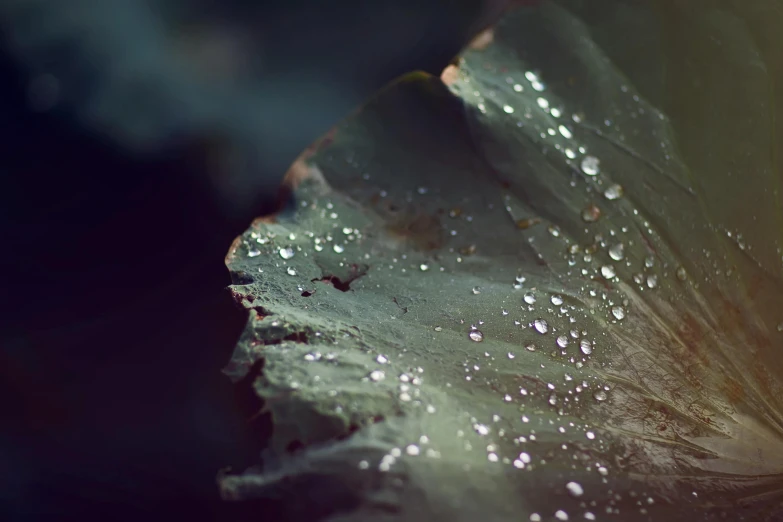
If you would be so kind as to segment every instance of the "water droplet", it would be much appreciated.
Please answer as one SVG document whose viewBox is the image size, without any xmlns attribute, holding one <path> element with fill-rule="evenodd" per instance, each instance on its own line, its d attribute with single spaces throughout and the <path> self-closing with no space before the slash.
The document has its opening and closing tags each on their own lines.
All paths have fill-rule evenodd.
<svg viewBox="0 0 783 522">
<path fill-rule="evenodd" d="M 333 247 L 334 252 L 339 253 L 343 253 L 345 249 L 343 245 L 339 244 L 334 244 Z"/>
<path fill-rule="evenodd" d="M 475 295 L 477 295 L 481 293 L 481 287 L 477 286 L 474 286 L 472 289 L 472 293 Z"/>
<path fill-rule="evenodd" d="M 778 324 L 776 328 L 778 332 L 783 332 L 783 322 L 782 322 Z"/>
<path fill-rule="evenodd" d="M 580 342 L 580 350 L 586 355 L 588 355 L 592 353 L 593 349 L 592 343 L 588 340 L 583 338 Z"/>
<path fill-rule="evenodd" d="M 540 522 L 542 521 L 542 517 L 537 513 L 532 513 L 529 518 L 530 522 Z"/>
<path fill-rule="evenodd" d="M 611 310 L 611 311 L 613 315 L 617 320 L 621 320 L 625 318 L 625 311 L 623 307 L 619 306 L 613 306 Z"/>
<path fill-rule="evenodd" d="M 566 335 L 562 335 L 557 337 L 556 341 L 557 345 L 561 348 L 565 348 L 568 345 L 569 341 L 567 336 Z"/>
<path fill-rule="evenodd" d="M 252 248 L 247 252 L 248 257 L 256 257 L 260 255 L 261 253 L 262 252 L 258 249 L 256 248 Z"/>
<path fill-rule="evenodd" d="M 598 390 L 593 393 L 593 398 L 594 396 L 595 400 L 601 402 L 601 401 L 605 401 L 607 398 L 607 393 L 603 390 Z"/>
<path fill-rule="evenodd" d="M 589 205 L 589 206 L 582 210 L 581 214 L 582 220 L 589 223 L 596 222 L 600 218 L 601 212 L 600 208 L 593 204 Z"/>
<path fill-rule="evenodd" d="M 588 511 L 584 513 L 584 517 L 586 520 L 595 521 L 596 519 L 596 515 L 591 512 Z"/>
<path fill-rule="evenodd" d="M 563 510 L 557 510 L 554 515 L 557 520 L 564 521 L 568 521 L 569 519 L 568 514 Z"/>
<path fill-rule="evenodd" d="M 595 433 L 591 431 L 587 431 L 585 434 L 586 438 L 590 440 L 594 440 L 595 438 Z"/>
<path fill-rule="evenodd" d="M 511 114 L 514 112 L 514 108 L 508 105 L 504 105 L 503 109 L 505 113 L 510 114 Z"/>
<path fill-rule="evenodd" d="M 381 381 L 385 378 L 385 374 L 383 371 L 379 370 L 375 370 L 370 373 L 369 377 L 372 381 L 377 382 Z"/>
<path fill-rule="evenodd" d="M 601 273 L 603 277 L 607 279 L 611 279 L 615 277 L 616 276 L 616 272 L 613 266 L 609 265 L 605 265 L 601 267 Z"/>
<path fill-rule="evenodd" d="M 562 305 L 564 301 L 562 296 L 558 294 L 556 294 L 551 296 L 550 300 L 553 305 L 558 306 Z"/>
<path fill-rule="evenodd" d="M 279 252 L 280 257 L 286 260 L 290 259 L 294 257 L 295 253 L 294 249 L 290 247 L 285 247 L 287 248 L 281 248 Z"/>
<path fill-rule="evenodd" d="M 501 311 L 501 315 L 506 316 L 509 314 L 508 310 L 504 309 Z"/>
<path fill-rule="evenodd" d="M 606 199 L 611 200 L 615 200 L 620 198 L 624 195 L 624 190 L 622 186 L 618 184 L 612 184 L 604 191 L 604 195 Z"/>
<path fill-rule="evenodd" d="M 537 332 L 541 334 L 546 334 L 549 330 L 547 321 L 543 319 L 536 319 L 533 324 L 534 327 Z"/>
<path fill-rule="evenodd" d="M 677 268 L 676 273 L 677 278 L 681 281 L 685 281 L 687 278 L 687 273 L 684 267 L 681 266 Z"/>
<path fill-rule="evenodd" d="M 296 274 L 296 270 L 292 267 L 288 267 L 287 270 L 288 275 L 295 276 Z"/>
<path fill-rule="evenodd" d="M 472 340 L 476 342 L 481 342 L 484 340 L 484 336 L 482 332 L 480 330 L 474 329 L 469 332 L 469 338 Z"/>
<path fill-rule="evenodd" d="M 536 302 L 536 298 L 534 294 L 530 292 L 529 292 L 525 294 L 524 293 L 523 300 L 528 304 L 533 304 Z"/>
<path fill-rule="evenodd" d="M 377 362 L 380 364 L 385 364 L 389 362 L 388 358 L 386 356 L 382 355 L 379 354 L 376 358 L 376 362 Z"/>
<path fill-rule="evenodd" d="M 609 248 L 608 252 L 611 259 L 618 261 L 624 259 L 624 243 L 617 243 Z"/>
<path fill-rule="evenodd" d="M 516 92 L 523 92 L 524 88 L 521 84 L 514 84 L 513 86 L 513 90 Z"/>
<path fill-rule="evenodd" d="M 581 497 L 584 493 L 583 487 L 579 483 L 571 481 L 566 484 L 566 488 L 569 494 L 575 497 Z"/>
<path fill-rule="evenodd" d="M 438 332 L 442 331 L 442 327 L 438 326 L 437 325 L 434 329 L 434 331 Z"/>
<path fill-rule="evenodd" d="M 566 127 L 564 125 L 560 125 L 558 128 L 559 131 L 562 136 L 567 139 L 571 139 L 572 138 L 572 134 L 570 130 Z"/>
<path fill-rule="evenodd" d="M 597 157 L 591 156 L 585 156 L 581 162 L 581 168 L 584 173 L 590 176 L 596 176 L 599 172 L 599 167 L 600 161 Z"/>
<path fill-rule="evenodd" d="M 647 277 L 646 281 L 648 288 L 653 289 L 657 287 L 658 283 L 658 276 L 654 274 L 652 274 Z"/>
<path fill-rule="evenodd" d="M 537 97 L 537 104 L 538 104 L 540 108 L 545 110 L 549 108 L 549 101 L 543 97 L 539 97 L 538 99 Z"/>
</svg>

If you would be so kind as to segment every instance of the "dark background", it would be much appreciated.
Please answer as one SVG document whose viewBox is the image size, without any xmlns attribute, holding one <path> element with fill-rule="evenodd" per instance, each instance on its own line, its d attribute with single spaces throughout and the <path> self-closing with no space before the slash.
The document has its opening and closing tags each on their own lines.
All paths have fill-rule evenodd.
<svg viewBox="0 0 783 522">
<path fill-rule="evenodd" d="M 245 320 L 224 289 L 230 281 L 222 260 L 232 241 L 257 216 L 274 210 L 277 183 L 298 153 L 373 92 L 403 72 L 421 68 L 437 75 L 476 30 L 507 2 L 470 0 L 389 0 L 325 2 L 162 1 L 152 17 L 134 16 L 144 2 L 71 0 L 8 0 L 0 6 L 2 30 L 0 118 L 0 336 L 0 520 L 133 519 L 171 515 L 196 520 L 228 520 L 241 514 L 218 499 L 215 478 L 219 469 L 232 464 L 238 470 L 257 459 L 258 449 L 237 407 L 231 384 L 221 373 Z M 251 509 L 251 519 L 274 519 Z"/>
</svg>

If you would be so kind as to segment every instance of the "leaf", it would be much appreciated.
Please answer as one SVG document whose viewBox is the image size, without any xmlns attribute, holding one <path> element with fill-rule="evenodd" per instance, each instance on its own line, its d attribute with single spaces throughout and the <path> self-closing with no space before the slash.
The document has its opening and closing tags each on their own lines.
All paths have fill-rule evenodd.
<svg viewBox="0 0 783 522">
<path fill-rule="evenodd" d="M 770 68 L 776 36 L 766 33 L 764 50 L 755 41 L 761 11 L 719 10 L 671 1 L 647 8 L 638 3 L 614 3 L 613 17 L 590 12 L 585 1 L 511 11 L 495 29 L 489 46 L 467 50 L 444 80 L 413 73 L 390 86 L 340 126 L 309 160 L 309 174 L 297 188 L 295 212 L 256 222 L 234 245 L 227 259 L 238 301 L 253 312 L 227 372 L 237 381 L 250 382 L 272 429 L 259 467 L 220 479 L 226 499 L 279 499 L 290 518 L 306 520 L 556 520 L 591 519 L 652 520 L 775 519 L 781 515 L 783 464 L 783 361 L 777 352 L 783 340 L 780 174 L 775 145 L 777 71 Z M 648 56 L 639 64 L 613 46 L 619 34 Z"/>
</svg>

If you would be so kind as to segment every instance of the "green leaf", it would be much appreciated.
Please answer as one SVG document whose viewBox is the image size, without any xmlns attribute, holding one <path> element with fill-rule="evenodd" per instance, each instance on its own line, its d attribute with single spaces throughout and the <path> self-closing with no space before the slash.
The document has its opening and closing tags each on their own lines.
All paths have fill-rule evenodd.
<svg viewBox="0 0 783 522">
<path fill-rule="evenodd" d="M 251 311 L 247 328 L 227 371 L 235 379 L 250 382 L 272 427 L 260 467 L 220 479 L 226 499 L 280 499 L 291 518 L 306 520 L 709 520 L 720 519 L 773 520 L 781 515 L 783 464 L 783 306 L 780 183 L 777 146 L 779 72 L 774 59 L 783 42 L 766 19 L 780 14 L 727 1 L 722 9 L 670 1 L 648 8 L 637 2 L 609 2 L 603 12 L 587 2 L 566 2 L 510 12 L 495 30 L 491 46 L 465 51 L 447 86 L 438 79 L 415 73 L 397 81 L 345 122 L 309 160 L 308 175 L 296 191 L 295 213 L 257 222 L 233 246 L 228 258 L 238 301 Z"/>
</svg>

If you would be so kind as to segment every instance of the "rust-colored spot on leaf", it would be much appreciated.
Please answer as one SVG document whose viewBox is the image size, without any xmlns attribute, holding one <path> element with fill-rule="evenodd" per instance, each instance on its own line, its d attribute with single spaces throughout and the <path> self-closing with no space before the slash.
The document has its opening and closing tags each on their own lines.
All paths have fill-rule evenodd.
<svg viewBox="0 0 783 522">
<path fill-rule="evenodd" d="M 460 254 L 467 256 L 470 256 L 475 254 L 477 250 L 477 248 L 475 244 L 471 244 L 471 245 L 466 246 L 459 249 Z"/>
<path fill-rule="evenodd" d="M 453 65 L 448 65 L 442 72 L 440 76 L 441 81 L 447 86 L 451 85 L 457 81 L 459 74 L 459 70 L 457 66 Z"/>
<path fill-rule="evenodd" d="M 727 376 L 723 386 L 722 390 L 726 397 L 733 406 L 741 402 L 745 397 L 745 393 L 744 386 L 731 377 Z"/>
<path fill-rule="evenodd" d="M 677 331 L 678 337 L 681 339 L 687 350 L 686 353 L 699 361 L 706 367 L 710 367 L 710 361 L 700 349 L 704 344 L 704 333 L 697 319 L 689 312 L 685 312 Z"/>
<path fill-rule="evenodd" d="M 541 220 L 537 218 L 528 218 L 526 219 L 520 219 L 516 221 L 516 227 L 521 230 L 525 230 L 541 222 Z"/>
<path fill-rule="evenodd" d="M 415 215 L 402 215 L 399 220 L 390 224 L 387 229 L 391 234 L 399 237 L 412 243 L 417 249 L 426 251 L 440 249 L 443 245 L 445 240 L 443 228 L 439 219 L 435 216 L 424 214 L 417 214 Z"/>
<path fill-rule="evenodd" d="M 468 48 L 476 50 L 482 50 L 488 47 L 494 40 L 494 30 L 490 28 L 485 30 L 481 32 L 470 42 Z"/>
</svg>

